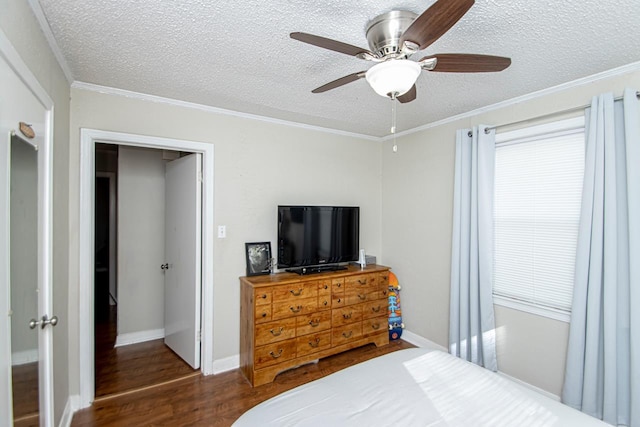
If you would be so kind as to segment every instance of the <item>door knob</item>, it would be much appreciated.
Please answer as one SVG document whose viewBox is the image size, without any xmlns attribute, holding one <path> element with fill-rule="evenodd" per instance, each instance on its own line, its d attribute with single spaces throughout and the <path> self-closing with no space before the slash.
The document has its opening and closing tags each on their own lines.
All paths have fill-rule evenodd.
<svg viewBox="0 0 640 427">
<path fill-rule="evenodd" d="M 35 329 L 39 324 L 41 327 L 41 329 L 43 329 L 49 324 L 52 326 L 56 326 L 58 322 L 58 320 L 57 316 L 53 316 L 50 320 L 47 315 L 43 315 L 45 316 L 42 316 L 41 320 L 31 319 L 29 323 L 30 330 L 31 329 Z"/>
<path fill-rule="evenodd" d="M 163 270 L 165 270 L 169 268 L 169 264 L 167 263 L 163 264 L 161 266 L 162 271 Z"/>
</svg>

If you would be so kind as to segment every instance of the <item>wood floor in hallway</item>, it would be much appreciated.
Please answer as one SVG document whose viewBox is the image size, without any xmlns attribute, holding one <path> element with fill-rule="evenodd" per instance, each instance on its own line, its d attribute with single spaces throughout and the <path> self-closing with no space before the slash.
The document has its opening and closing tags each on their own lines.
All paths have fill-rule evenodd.
<svg viewBox="0 0 640 427">
<path fill-rule="evenodd" d="M 325 376 L 350 366 L 390 352 L 413 347 L 410 343 L 399 340 L 379 348 L 371 344 L 320 360 L 318 363 L 305 365 L 279 374 L 273 383 L 253 388 L 238 369 L 216 375 L 207 376 L 197 375 L 171 382 L 160 386 L 150 387 L 112 397 L 105 397 L 94 402 L 93 406 L 76 413 L 71 426 L 229 426 L 244 412 L 264 400 L 297 386 Z"/>
<path fill-rule="evenodd" d="M 116 312 L 114 306 L 110 311 L 109 318 L 104 321 L 96 323 L 96 357 L 95 361 L 96 379 L 96 386 L 95 395 L 97 399 L 103 397 L 138 389 L 199 374 L 199 370 L 194 370 L 165 345 L 162 339 L 118 347 L 115 347 L 116 335 Z"/>
</svg>

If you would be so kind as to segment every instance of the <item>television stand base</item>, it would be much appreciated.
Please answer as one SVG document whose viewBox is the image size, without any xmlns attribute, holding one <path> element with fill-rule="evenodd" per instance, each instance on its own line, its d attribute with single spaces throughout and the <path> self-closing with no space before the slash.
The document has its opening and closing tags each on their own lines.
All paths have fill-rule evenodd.
<svg viewBox="0 0 640 427">
<path fill-rule="evenodd" d="M 287 272 L 295 273 L 299 275 L 304 275 L 320 273 L 324 272 L 333 271 L 347 270 L 348 268 L 347 266 L 333 265 L 323 265 L 325 266 L 304 267 L 288 269 L 284 270 Z"/>
</svg>

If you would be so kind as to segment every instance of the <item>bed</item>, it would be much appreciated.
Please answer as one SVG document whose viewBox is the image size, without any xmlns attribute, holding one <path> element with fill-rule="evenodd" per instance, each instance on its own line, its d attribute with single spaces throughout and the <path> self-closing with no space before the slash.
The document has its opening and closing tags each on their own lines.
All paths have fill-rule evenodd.
<svg viewBox="0 0 640 427">
<path fill-rule="evenodd" d="M 278 395 L 250 409 L 234 423 L 233 427 L 264 426 L 321 426 L 325 427 L 342 426 L 486 426 L 585 427 L 609 425 L 489 371 L 440 351 L 422 348 L 415 348 L 394 352 L 359 364 Z"/>
</svg>

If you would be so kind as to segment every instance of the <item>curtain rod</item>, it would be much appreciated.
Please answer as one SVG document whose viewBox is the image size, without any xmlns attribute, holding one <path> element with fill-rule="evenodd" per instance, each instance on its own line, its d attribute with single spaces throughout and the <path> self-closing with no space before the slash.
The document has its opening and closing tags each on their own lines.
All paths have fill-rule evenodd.
<svg viewBox="0 0 640 427">
<path fill-rule="evenodd" d="M 590 102 L 589 104 L 584 105 L 564 110 L 562 110 L 536 117 L 518 121 L 509 123 L 506 123 L 494 126 L 490 126 L 485 128 L 485 133 L 488 133 L 492 130 L 497 130 L 501 128 L 534 121 L 542 120 L 554 116 L 563 114 L 567 114 L 581 110 L 591 106 Z M 620 96 L 615 98 L 614 97 L 614 101 L 618 101 L 624 98 Z M 640 97 L 640 91 L 637 91 L 635 96 Z"/>
</svg>

